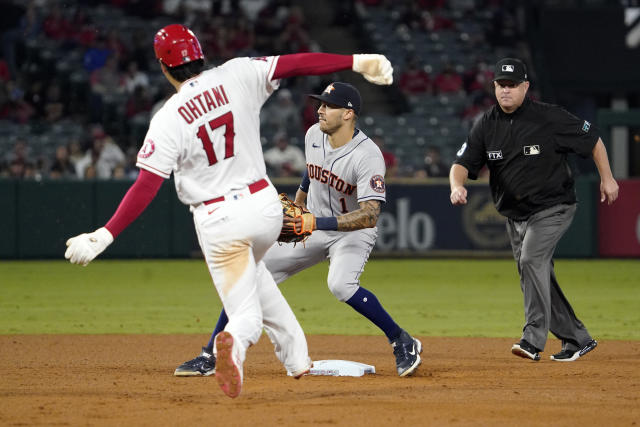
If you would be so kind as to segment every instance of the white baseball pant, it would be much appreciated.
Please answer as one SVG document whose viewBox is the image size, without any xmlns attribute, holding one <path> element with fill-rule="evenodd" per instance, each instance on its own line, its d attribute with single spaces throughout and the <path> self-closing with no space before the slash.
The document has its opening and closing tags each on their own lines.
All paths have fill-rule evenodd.
<svg viewBox="0 0 640 427">
<path fill-rule="evenodd" d="M 239 361 L 243 363 L 249 346 L 258 342 L 263 326 L 276 348 L 276 355 L 290 373 L 300 372 L 311 366 L 306 339 L 300 325 L 287 302 L 261 260 L 268 249 L 276 240 L 282 226 L 282 208 L 275 189 L 271 184 L 252 193 L 249 187 L 232 191 L 216 202 L 208 204 L 203 203 L 192 208 L 197 235 L 210 273 L 229 320 L 225 330 L 233 335 Z"/>
</svg>

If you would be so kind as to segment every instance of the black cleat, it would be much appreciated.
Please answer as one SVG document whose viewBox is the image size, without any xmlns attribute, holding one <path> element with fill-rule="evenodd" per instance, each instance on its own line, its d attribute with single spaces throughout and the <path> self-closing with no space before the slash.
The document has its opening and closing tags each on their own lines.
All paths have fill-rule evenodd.
<svg viewBox="0 0 640 427">
<path fill-rule="evenodd" d="M 216 358 L 203 347 L 202 352 L 199 356 L 180 365 L 174 372 L 174 376 L 182 377 L 195 376 L 209 376 L 215 373 Z"/>
<path fill-rule="evenodd" d="M 591 340 L 584 346 L 581 349 L 573 351 L 574 350 L 563 350 L 549 357 L 551 360 L 563 362 L 569 362 L 574 361 L 583 356 L 587 353 L 594 349 L 597 345 L 597 340 Z"/>
<path fill-rule="evenodd" d="M 535 361 L 539 361 L 540 357 L 539 350 L 527 341 L 525 339 L 521 339 L 519 343 L 513 345 L 511 351 L 515 355 L 519 356 L 519 357 L 531 359 Z"/>
<path fill-rule="evenodd" d="M 397 370 L 399 377 L 411 376 L 422 362 L 420 355 L 422 352 L 422 345 L 420 341 L 410 336 L 407 332 L 403 330 L 398 338 L 391 343 L 396 360 Z"/>
</svg>

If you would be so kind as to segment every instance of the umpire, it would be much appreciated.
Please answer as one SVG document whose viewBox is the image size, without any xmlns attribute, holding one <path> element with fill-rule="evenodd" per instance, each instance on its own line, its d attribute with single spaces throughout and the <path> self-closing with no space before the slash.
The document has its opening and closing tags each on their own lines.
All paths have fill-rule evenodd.
<svg viewBox="0 0 640 427">
<path fill-rule="evenodd" d="M 618 186 L 612 175 L 604 144 L 589 122 L 579 119 L 558 106 L 530 100 L 526 96 L 529 86 L 526 67 L 521 60 L 506 57 L 498 62 L 495 69 L 494 88 L 498 104 L 487 111 L 471 130 L 450 171 L 451 204 L 458 205 L 467 203 L 467 191 L 464 186 L 466 178 L 475 179 L 485 164 L 490 171 L 490 186 L 496 209 L 507 218 L 507 230 L 520 277 L 520 282 L 524 297 L 525 324 L 521 340 L 512 347 L 512 354 L 537 361 L 545 347 L 549 330 L 562 341 L 562 350 L 550 358 L 556 361 L 575 361 L 598 345 L 578 318 L 561 290 L 555 275 L 552 257 L 557 243 L 571 224 L 576 210 L 576 198 L 573 178 L 567 162 L 567 153 L 576 153 L 583 157 L 592 156 L 601 178 L 600 186 L 601 202 L 613 203 L 618 198 Z"/>
</svg>

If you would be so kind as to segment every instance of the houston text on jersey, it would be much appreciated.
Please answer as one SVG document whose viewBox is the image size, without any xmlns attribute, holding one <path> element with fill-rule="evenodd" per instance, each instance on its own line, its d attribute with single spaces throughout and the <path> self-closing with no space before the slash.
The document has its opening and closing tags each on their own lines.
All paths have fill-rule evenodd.
<svg viewBox="0 0 640 427">
<path fill-rule="evenodd" d="M 183 105 L 178 108 L 178 112 L 187 123 L 190 124 L 196 119 L 208 112 L 213 110 L 220 106 L 228 104 L 229 102 L 223 86 L 220 85 L 216 88 L 212 88 L 209 90 L 205 90 L 188 101 Z"/>
<path fill-rule="evenodd" d="M 309 178 L 318 180 L 322 183 L 328 183 L 330 187 L 334 188 L 338 191 L 348 195 L 351 195 L 356 188 L 356 186 L 347 183 L 342 179 L 328 170 L 324 169 L 320 166 L 309 164 L 307 166 Z"/>
</svg>

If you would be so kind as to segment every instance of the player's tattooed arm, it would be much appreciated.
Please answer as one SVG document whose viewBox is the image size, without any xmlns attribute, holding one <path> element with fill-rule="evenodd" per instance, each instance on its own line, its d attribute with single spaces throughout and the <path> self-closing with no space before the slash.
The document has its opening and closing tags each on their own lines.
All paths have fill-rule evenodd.
<svg viewBox="0 0 640 427">
<path fill-rule="evenodd" d="M 348 213 L 337 217 L 339 231 L 352 231 L 367 228 L 375 227 L 381 210 L 381 202 L 376 200 L 371 200 L 367 201 L 359 202 L 360 209 Z"/>
</svg>

